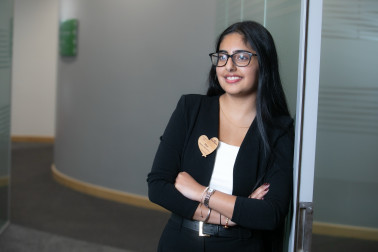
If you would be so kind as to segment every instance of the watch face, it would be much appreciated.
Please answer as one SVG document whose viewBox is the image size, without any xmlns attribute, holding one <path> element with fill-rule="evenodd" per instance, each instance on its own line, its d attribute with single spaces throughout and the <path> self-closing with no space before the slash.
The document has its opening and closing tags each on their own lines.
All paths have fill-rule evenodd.
<svg viewBox="0 0 378 252">
<path fill-rule="evenodd" d="M 209 207 L 209 204 L 208 206 L 210 198 L 213 194 L 215 191 L 215 189 L 211 188 L 210 187 L 207 191 L 206 195 L 204 199 L 204 205 L 207 207 Z"/>
</svg>

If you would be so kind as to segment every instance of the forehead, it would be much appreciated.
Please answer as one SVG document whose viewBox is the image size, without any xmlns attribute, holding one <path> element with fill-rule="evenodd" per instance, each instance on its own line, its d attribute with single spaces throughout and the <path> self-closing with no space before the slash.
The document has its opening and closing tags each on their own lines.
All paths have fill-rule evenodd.
<svg viewBox="0 0 378 252">
<path fill-rule="evenodd" d="M 219 48 L 220 51 L 226 51 L 229 53 L 240 50 L 244 50 L 252 52 L 254 52 L 254 51 L 251 46 L 244 41 L 244 36 L 238 33 L 233 33 L 226 35 L 221 42 Z"/>
</svg>

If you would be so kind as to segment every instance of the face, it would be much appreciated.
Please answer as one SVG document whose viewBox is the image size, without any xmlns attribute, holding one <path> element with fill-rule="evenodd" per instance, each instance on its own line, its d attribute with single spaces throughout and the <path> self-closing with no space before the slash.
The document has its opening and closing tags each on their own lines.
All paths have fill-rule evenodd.
<svg viewBox="0 0 378 252">
<path fill-rule="evenodd" d="M 231 58 L 229 58 L 226 65 L 222 67 L 216 67 L 216 71 L 217 77 L 221 87 L 228 95 L 237 96 L 252 96 L 256 94 L 258 77 L 258 63 L 257 56 L 252 56 L 250 63 L 247 66 L 243 67 L 236 66 L 233 62 Z M 230 55 L 237 51 L 244 50 L 253 53 L 257 53 L 252 48 L 243 41 L 243 36 L 238 33 L 232 33 L 225 36 L 222 41 L 219 48 L 219 52 L 225 52 Z"/>
</svg>

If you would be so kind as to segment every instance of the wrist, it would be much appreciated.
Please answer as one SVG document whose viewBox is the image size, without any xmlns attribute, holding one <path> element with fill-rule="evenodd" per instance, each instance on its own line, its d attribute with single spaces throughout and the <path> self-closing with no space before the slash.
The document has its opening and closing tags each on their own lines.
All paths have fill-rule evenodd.
<svg viewBox="0 0 378 252">
<path fill-rule="evenodd" d="M 202 186 L 202 190 L 200 195 L 199 198 L 198 202 L 201 204 L 203 203 L 203 200 L 206 194 L 206 191 L 210 188 L 208 187 Z"/>
<path fill-rule="evenodd" d="M 210 199 L 211 197 L 215 192 L 216 190 L 212 188 L 208 187 L 207 187 L 205 191 L 206 192 L 204 197 L 203 198 L 203 202 L 204 206 L 209 207 L 207 208 L 211 208 L 209 206 Z"/>
</svg>

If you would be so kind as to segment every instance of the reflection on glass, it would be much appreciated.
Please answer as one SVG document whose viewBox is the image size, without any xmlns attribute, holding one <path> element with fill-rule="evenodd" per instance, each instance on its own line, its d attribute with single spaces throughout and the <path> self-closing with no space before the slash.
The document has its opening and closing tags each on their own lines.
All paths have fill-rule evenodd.
<svg viewBox="0 0 378 252">
<path fill-rule="evenodd" d="M 297 92 L 298 62 L 299 52 L 300 12 L 301 0 L 252 0 L 221 0 L 217 2 L 216 13 L 216 34 L 220 34 L 226 27 L 235 22 L 243 20 L 254 20 L 264 25 L 271 33 L 275 41 L 278 53 L 280 72 L 290 111 L 293 117 L 295 115 Z"/>
<path fill-rule="evenodd" d="M 11 0 L 2 0 L 0 3 L 0 232 L 9 219 L 9 199 L 10 155 L 10 98 L 11 76 L 11 54 L 12 22 L 12 17 L 13 9 L 12 11 L 13 1 Z"/>
<path fill-rule="evenodd" d="M 301 4 L 301 0 L 217 0 L 216 17 L 216 33 L 218 34 L 232 23 L 244 20 L 254 20 L 264 25 L 271 33 L 274 39 L 276 45 L 279 61 L 280 73 L 290 112 L 295 119 L 296 109 L 298 75 L 299 53 L 300 27 Z M 288 223 L 285 235 L 286 244 L 284 251 L 288 249 L 288 241 L 290 233 L 290 224 Z"/>
<path fill-rule="evenodd" d="M 378 57 L 378 2 L 366 0 L 354 1 L 338 1 L 324 0 L 323 7 L 322 47 L 321 52 L 319 94 L 319 103 L 314 195 L 314 202 L 316 209 L 314 216 L 315 221 L 325 223 L 374 228 L 378 228 L 378 203 L 375 199 L 378 188 L 378 157 L 377 153 L 378 147 Z"/>
</svg>

